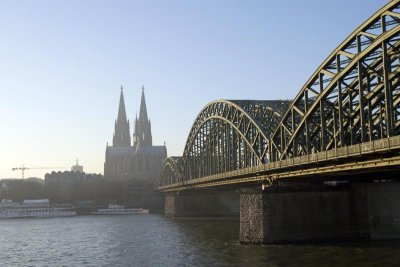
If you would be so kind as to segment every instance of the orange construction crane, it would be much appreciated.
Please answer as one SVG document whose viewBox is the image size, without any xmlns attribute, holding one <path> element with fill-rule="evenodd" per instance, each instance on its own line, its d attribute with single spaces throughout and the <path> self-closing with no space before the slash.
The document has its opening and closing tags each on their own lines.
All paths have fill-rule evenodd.
<svg viewBox="0 0 400 267">
<path fill-rule="evenodd" d="M 24 178 L 25 170 L 34 169 L 65 169 L 65 167 L 28 167 L 24 166 L 24 165 L 23 163 L 21 167 L 16 167 L 12 168 L 13 171 L 17 170 L 21 170 L 22 172 L 22 178 Z"/>
</svg>

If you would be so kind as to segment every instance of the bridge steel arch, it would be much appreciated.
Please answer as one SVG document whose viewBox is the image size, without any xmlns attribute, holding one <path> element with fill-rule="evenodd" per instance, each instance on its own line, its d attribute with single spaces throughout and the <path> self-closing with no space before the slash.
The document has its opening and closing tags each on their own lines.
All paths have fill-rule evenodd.
<svg viewBox="0 0 400 267">
<path fill-rule="evenodd" d="M 218 100 L 210 103 L 204 107 L 197 117 L 190 131 L 185 147 L 182 159 L 179 165 L 179 182 L 183 183 L 188 180 L 239 169 L 252 166 L 258 166 L 269 162 L 269 137 L 273 130 L 280 121 L 282 112 L 289 106 L 289 101 L 263 101 L 241 100 Z"/>
<path fill-rule="evenodd" d="M 314 73 L 302 88 L 291 104 L 289 108 L 271 137 L 271 161 L 277 161 L 310 154 L 389 137 L 400 134 L 400 114 L 399 95 L 400 19 L 400 1 L 396 0 L 389 3 L 379 10 L 358 28 L 336 48 Z"/>
<path fill-rule="evenodd" d="M 199 113 L 192 127 L 188 137 L 182 157 L 170 157 L 164 160 L 162 168 L 159 176 L 155 183 L 155 188 L 164 187 L 173 184 L 181 184 L 185 181 L 222 172 L 236 170 L 242 168 L 261 165 L 269 161 L 269 136 L 279 122 L 283 113 L 289 105 L 291 101 L 283 100 L 276 101 L 272 100 L 260 101 L 250 100 L 218 100 L 210 103 Z"/>
<path fill-rule="evenodd" d="M 400 0 L 392 0 L 368 19 L 344 40 L 317 69 L 301 89 L 293 101 L 256 101 L 220 100 L 209 103 L 198 115 L 192 127 L 185 146 L 183 156 L 172 172 L 177 174 L 174 179 L 176 185 L 184 185 L 186 181 L 195 180 L 200 183 L 207 182 L 197 178 L 213 179 L 216 174 L 262 165 L 269 170 L 269 176 L 279 174 L 279 169 L 295 158 L 303 164 L 315 163 L 314 156 L 326 155 L 363 144 L 379 142 L 400 135 Z M 167 175 L 160 178 L 160 183 L 167 185 L 167 180 L 173 179 Z"/>
<path fill-rule="evenodd" d="M 165 186 L 171 184 L 177 183 L 180 179 L 179 180 L 180 175 L 179 170 L 179 164 L 182 158 L 180 157 L 169 157 L 164 160 L 159 177 L 158 178 L 155 182 L 154 187 L 157 188 L 161 186 Z"/>
</svg>

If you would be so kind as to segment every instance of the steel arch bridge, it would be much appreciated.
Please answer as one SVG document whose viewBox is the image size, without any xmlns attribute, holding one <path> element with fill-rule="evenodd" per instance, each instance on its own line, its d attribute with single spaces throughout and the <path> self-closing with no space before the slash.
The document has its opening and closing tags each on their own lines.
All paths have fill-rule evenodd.
<svg viewBox="0 0 400 267">
<path fill-rule="evenodd" d="M 258 166 L 269 162 L 269 141 L 271 130 L 276 128 L 281 118 L 283 111 L 285 111 L 290 103 L 290 101 L 258 101 L 244 100 L 240 101 L 232 100 L 220 100 L 209 103 L 199 114 L 192 127 L 188 137 L 182 157 L 168 158 L 165 160 L 162 168 L 160 178 L 157 182 L 156 186 L 172 184 L 185 182 L 187 180 L 195 179 L 224 172 L 232 171 L 250 166 Z"/>
<path fill-rule="evenodd" d="M 159 178 L 155 183 L 156 188 L 165 191 L 195 187 L 268 180 L 320 173 L 327 171 L 333 173 L 338 170 L 365 168 L 380 166 L 379 162 L 395 167 L 400 162 L 394 154 L 400 147 L 400 0 L 393 0 L 379 10 L 360 26 L 336 48 L 311 76 L 292 101 L 258 101 L 220 100 L 209 103 L 197 116 L 188 137 L 182 157 L 166 160 Z"/>
</svg>

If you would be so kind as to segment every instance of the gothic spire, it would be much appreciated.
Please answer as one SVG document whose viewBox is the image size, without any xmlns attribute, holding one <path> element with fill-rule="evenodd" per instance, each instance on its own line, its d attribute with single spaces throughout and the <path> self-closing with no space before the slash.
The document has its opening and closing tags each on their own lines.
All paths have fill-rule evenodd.
<svg viewBox="0 0 400 267">
<path fill-rule="evenodd" d="M 122 85 L 121 84 L 121 89 L 119 105 L 118 114 L 117 119 L 115 123 L 115 128 L 113 140 L 113 146 L 120 147 L 130 146 L 130 135 L 129 122 L 127 119 L 125 107 L 123 89 Z"/>
<path fill-rule="evenodd" d="M 134 125 L 133 143 L 133 146 L 136 147 L 138 146 L 139 142 L 139 130 L 138 128 L 139 126 L 137 112 L 136 115 Z"/>
<path fill-rule="evenodd" d="M 151 126 L 149 118 L 148 120 L 147 110 L 144 91 L 144 86 L 142 86 L 142 91 L 140 107 L 139 112 L 139 117 L 135 122 L 134 144 L 134 146 L 140 145 L 143 146 L 152 146 L 152 141 Z"/>
<path fill-rule="evenodd" d="M 121 84 L 121 90 L 120 94 L 119 107 L 117 121 L 126 121 L 127 119 L 124 100 L 123 88 Z"/>
<path fill-rule="evenodd" d="M 146 103 L 145 98 L 144 90 L 144 86 L 142 86 L 142 90 L 141 101 L 139 115 L 139 121 L 143 122 L 148 120 L 147 111 Z"/>
</svg>

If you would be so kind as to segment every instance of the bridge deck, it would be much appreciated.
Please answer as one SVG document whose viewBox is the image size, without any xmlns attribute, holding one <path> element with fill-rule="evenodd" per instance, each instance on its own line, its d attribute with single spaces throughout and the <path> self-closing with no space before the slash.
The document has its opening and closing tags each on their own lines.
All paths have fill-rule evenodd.
<svg viewBox="0 0 400 267">
<path fill-rule="evenodd" d="M 281 161 L 236 170 L 195 179 L 188 180 L 177 183 L 158 187 L 159 191 L 173 191 L 203 187 L 219 186 L 233 184 L 260 183 L 275 179 L 285 179 L 317 174 L 332 174 L 344 172 L 349 172 L 362 169 L 370 170 L 387 166 L 396 167 L 400 165 L 400 155 L 394 155 L 391 157 L 382 157 L 382 154 L 394 153 L 400 151 L 400 135 L 388 138 L 330 150 L 324 152 L 314 153 Z M 336 161 L 336 164 L 326 164 Z"/>
</svg>

